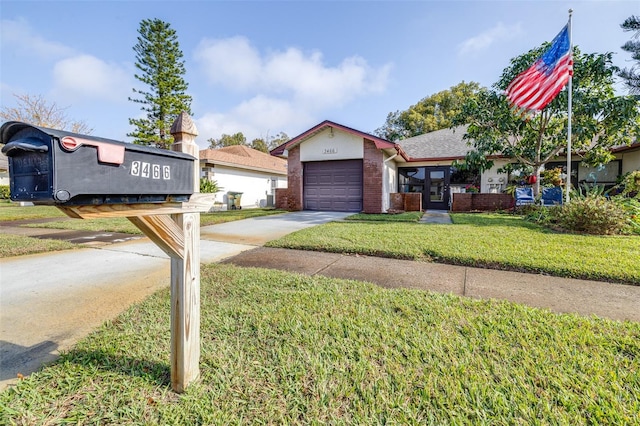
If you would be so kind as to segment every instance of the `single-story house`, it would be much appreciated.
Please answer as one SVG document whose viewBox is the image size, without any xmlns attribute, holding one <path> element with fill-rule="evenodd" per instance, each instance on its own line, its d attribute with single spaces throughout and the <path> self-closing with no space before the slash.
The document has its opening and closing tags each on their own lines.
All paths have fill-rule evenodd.
<svg viewBox="0 0 640 426">
<path fill-rule="evenodd" d="M 233 197 L 229 197 L 229 193 L 241 193 L 240 200 L 240 207 L 247 208 L 274 206 L 275 189 L 287 187 L 287 161 L 243 145 L 239 145 L 214 149 L 207 149 L 199 151 L 201 177 L 216 182 L 221 191 L 216 194 L 216 203 L 221 209 L 234 208 L 230 203 L 235 201 Z"/>
<path fill-rule="evenodd" d="M 4 154 L 0 152 L 0 185 L 4 185 L 8 186 L 10 183 L 8 168 L 8 160 L 5 154 Z"/>
<path fill-rule="evenodd" d="M 288 189 L 278 191 L 277 206 L 291 210 L 327 210 L 378 213 L 389 211 L 398 194 L 422 195 L 419 204 L 421 209 L 448 210 L 451 205 L 451 194 L 466 191 L 467 186 L 473 182 L 474 177 L 455 168 L 451 164 L 456 160 L 463 160 L 470 148 L 464 139 L 465 127 L 439 130 L 397 142 L 391 142 L 370 134 L 330 121 L 324 121 L 271 151 L 272 156 L 286 158 L 288 162 Z M 613 184 L 618 176 L 629 171 L 640 169 L 640 143 L 613 149 L 616 159 L 601 169 L 581 166 L 579 160 L 572 163 L 572 180 L 576 186 L 579 182 Z M 493 158 L 494 165 L 491 169 L 483 172 L 480 177 L 480 193 L 501 193 L 506 188 L 508 176 L 497 171 L 513 160 L 497 156 Z M 566 167 L 566 158 L 559 157 L 547 167 Z"/>
</svg>

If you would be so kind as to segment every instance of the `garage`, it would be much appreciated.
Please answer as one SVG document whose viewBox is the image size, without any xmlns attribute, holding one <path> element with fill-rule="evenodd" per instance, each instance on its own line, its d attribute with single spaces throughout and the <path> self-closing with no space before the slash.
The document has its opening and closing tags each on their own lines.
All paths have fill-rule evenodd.
<svg viewBox="0 0 640 426">
<path fill-rule="evenodd" d="M 308 162 L 304 163 L 303 197 L 305 210 L 328 211 L 340 211 L 361 212 L 363 205 L 363 160 L 341 160 L 339 161 L 328 161 Z"/>
</svg>

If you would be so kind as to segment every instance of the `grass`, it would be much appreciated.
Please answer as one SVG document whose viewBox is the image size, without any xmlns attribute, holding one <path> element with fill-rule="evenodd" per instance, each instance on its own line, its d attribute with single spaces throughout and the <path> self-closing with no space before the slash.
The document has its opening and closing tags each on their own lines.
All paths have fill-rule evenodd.
<svg viewBox="0 0 640 426">
<path fill-rule="evenodd" d="M 0 394 L 0 424 L 212 424 L 573 424 L 639 424 L 640 401 L 640 324 L 552 313 L 507 302 L 472 299 L 420 291 L 388 290 L 360 282 L 299 275 L 280 271 L 210 265 L 202 268 L 201 379 L 180 395 L 171 392 L 169 382 L 169 290 L 163 290 L 97 330 L 59 360 Z"/>
<path fill-rule="evenodd" d="M 19 220 L 61 218 L 61 221 L 53 221 L 45 223 L 29 224 L 29 227 L 94 231 L 117 232 L 140 234 L 140 231 L 125 218 L 90 219 L 84 220 L 70 220 L 67 216 L 54 206 L 33 206 L 23 207 L 5 201 L 0 203 L 0 221 L 14 221 Z M 246 209 L 223 211 L 201 214 L 201 226 L 211 225 L 249 218 L 284 213 L 284 211 L 266 208 L 258 208 L 254 209 Z"/>
<path fill-rule="evenodd" d="M 64 241 L 34 238 L 18 235 L 4 234 L 0 234 L 0 258 L 4 258 L 14 256 L 19 256 L 31 254 L 72 249 L 77 248 L 77 245 Z"/>
<path fill-rule="evenodd" d="M 423 214 L 422 212 L 402 212 L 404 213 L 392 214 L 355 214 L 347 217 L 345 220 L 358 221 L 372 221 L 379 222 L 377 221 L 392 222 L 418 222 L 421 218 Z"/>
<path fill-rule="evenodd" d="M 268 208 L 256 208 L 252 209 L 231 210 L 209 213 L 205 213 L 201 214 L 201 226 L 205 226 L 250 218 L 285 213 L 285 211 Z"/>
<path fill-rule="evenodd" d="M 23 225 L 24 227 L 35 228 L 74 230 L 96 232 L 104 232 L 123 233 L 135 235 L 142 235 L 142 232 L 126 218 L 99 218 L 95 219 L 75 219 L 37 223 Z"/>
<path fill-rule="evenodd" d="M 54 206 L 35 206 L 23 207 L 6 202 L 0 202 L 0 221 L 13 221 L 33 219 L 53 219 L 55 220 L 40 223 L 22 224 L 23 227 L 51 229 L 76 230 L 81 231 L 123 233 L 135 235 L 142 235 L 141 231 L 126 218 L 85 219 L 87 220 L 70 219 Z M 0 256 L 5 257 L 15 256 L 67 249 L 75 247 L 74 245 L 66 242 L 11 235 L 0 233 Z M 283 211 L 271 209 L 243 209 L 201 214 L 201 226 L 210 225 L 254 217 L 283 213 Z"/>
<path fill-rule="evenodd" d="M 8 202 L 5 200 L 0 200 L 0 221 L 10 221 L 32 219 L 55 218 L 68 218 L 65 214 L 56 208 L 51 206 L 34 206 L 22 207 L 16 204 Z"/>
<path fill-rule="evenodd" d="M 601 280 L 640 285 L 640 236 L 600 236 L 557 233 L 523 220 L 520 216 L 492 214 L 452 214 L 453 225 L 379 222 L 335 222 L 302 230 L 268 243 L 267 246 L 297 249 L 360 254 L 404 259 L 429 261 L 537 273 L 544 273 L 557 276 Z"/>
</svg>

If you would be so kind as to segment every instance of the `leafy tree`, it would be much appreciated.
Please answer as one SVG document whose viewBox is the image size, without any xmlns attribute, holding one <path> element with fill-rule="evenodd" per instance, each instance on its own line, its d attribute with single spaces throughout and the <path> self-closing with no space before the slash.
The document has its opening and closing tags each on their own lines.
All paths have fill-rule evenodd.
<svg viewBox="0 0 640 426">
<path fill-rule="evenodd" d="M 212 138 L 208 139 L 209 144 L 209 148 L 214 149 L 236 145 L 244 145 L 260 151 L 267 153 L 272 149 L 286 142 L 290 139 L 286 133 L 282 132 L 278 133 L 275 137 L 259 138 L 253 139 L 250 144 L 247 141 L 242 132 L 238 132 L 232 135 L 224 134 L 218 139 Z"/>
<path fill-rule="evenodd" d="M 625 20 L 621 26 L 624 31 L 633 31 L 634 33 L 631 40 L 627 41 L 622 47 L 623 50 L 632 53 L 632 58 L 637 64 L 629 68 L 625 68 L 619 72 L 619 76 L 625 80 L 631 94 L 640 95 L 640 73 L 637 68 L 640 64 L 640 37 L 640 17 L 636 16 L 631 16 Z"/>
<path fill-rule="evenodd" d="M 479 84 L 474 82 L 467 83 L 463 81 L 457 85 L 423 99 L 405 111 L 398 111 L 388 114 L 385 125 L 375 130 L 376 135 L 391 141 L 403 139 L 446 128 L 451 127 L 453 117 L 458 113 L 465 100 L 477 93 L 480 88 Z"/>
<path fill-rule="evenodd" d="M 223 134 L 220 139 L 209 138 L 208 142 L 210 143 L 210 148 L 220 148 L 229 146 L 240 145 L 247 145 L 246 137 L 244 136 L 242 132 L 238 132 L 233 135 Z"/>
<path fill-rule="evenodd" d="M 68 108 L 59 107 L 55 102 L 48 102 L 40 95 L 33 95 L 25 94 L 23 95 L 13 94 L 18 103 L 16 107 L 3 107 L 0 111 L 0 119 L 7 121 L 18 121 L 28 123 L 37 126 L 69 131 L 74 133 L 89 134 L 94 130 L 83 121 L 77 121 L 69 119 L 64 111 Z"/>
<path fill-rule="evenodd" d="M 276 136 L 268 138 L 268 146 L 269 150 L 271 150 L 287 142 L 291 139 L 285 132 L 281 132 L 276 135 Z"/>
<path fill-rule="evenodd" d="M 540 171 L 543 166 L 567 149 L 568 93 L 565 89 L 539 113 L 532 117 L 523 115 L 511 109 L 503 91 L 517 75 L 531 65 L 547 47 L 548 43 L 512 60 L 492 89 L 482 89 L 475 97 L 469 98 L 456 118 L 454 124 L 469 124 L 465 137 L 482 157 L 500 154 L 513 158 L 522 166 L 530 167 L 538 177 L 535 192 L 539 193 Z M 609 149 L 615 145 L 629 144 L 638 133 L 640 125 L 638 101 L 630 96 L 616 96 L 614 92 L 614 75 L 618 70 L 612 63 L 612 53 L 600 54 L 582 54 L 578 48 L 574 48 L 573 102 L 572 115 L 572 147 L 585 163 L 593 165 L 608 163 L 613 157 Z"/>
<path fill-rule="evenodd" d="M 141 105 L 141 109 L 146 113 L 146 118 L 136 119 L 129 119 L 129 123 L 137 128 L 127 136 L 135 138 L 134 143 L 145 145 L 154 145 L 161 148 L 168 148 L 172 141 L 170 133 L 170 127 L 181 112 L 191 113 L 190 106 L 192 98 L 186 92 L 188 85 L 184 79 L 185 69 L 182 52 L 179 47 L 176 33 L 169 24 L 158 19 L 141 20 L 137 45 L 133 48 L 136 54 L 136 67 L 141 73 L 134 75 L 137 79 L 148 86 L 148 90 L 132 89 L 141 97 L 128 99 Z"/>
<path fill-rule="evenodd" d="M 260 138 L 255 138 L 251 143 L 251 148 L 255 149 L 262 152 L 266 153 L 268 152 L 268 148 L 267 144 L 264 139 Z"/>
</svg>

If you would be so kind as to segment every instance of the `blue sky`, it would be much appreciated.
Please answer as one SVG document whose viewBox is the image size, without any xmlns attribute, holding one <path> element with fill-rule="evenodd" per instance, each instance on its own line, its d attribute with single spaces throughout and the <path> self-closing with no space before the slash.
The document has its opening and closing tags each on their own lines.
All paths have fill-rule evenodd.
<svg viewBox="0 0 640 426">
<path fill-rule="evenodd" d="M 208 139 L 242 131 L 249 141 L 286 132 L 291 138 L 326 119 L 370 133 L 384 124 L 388 113 L 408 108 L 423 98 L 467 80 L 490 87 L 513 58 L 553 38 L 568 21 L 568 9 L 573 9 L 573 41 L 584 53 L 615 51 L 614 62 L 623 67 L 631 65 L 629 54 L 619 49 L 632 35 L 621 30 L 620 25 L 629 15 L 640 15 L 640 1 L 453 1 L 94 1 L 22 1 L 0 0 L 0 99 L 3 107 L 16 105 L 14 94 L 40 95 L 64 108 L 69 119 L 86 121 L 95 136 L 128 141 L 129 118 L 141 116 L 140 105 L 127 100 L 140 83 L 135 80 L 134 52 L 140 20 L 157 18 L 167 22 L 176 31 L 185 62 L 194 119 L 199 132 L 197 143 L 206 148 Z"/>
</svg>

